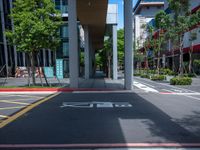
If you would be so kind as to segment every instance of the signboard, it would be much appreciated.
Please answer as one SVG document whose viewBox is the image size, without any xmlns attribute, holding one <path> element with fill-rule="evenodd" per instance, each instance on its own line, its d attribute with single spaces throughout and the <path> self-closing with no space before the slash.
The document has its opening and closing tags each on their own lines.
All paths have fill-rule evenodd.
<svg viewBox="0 0 200 150">
<path fill-rule="evenodd" d="M 63 79 L 64 74 L 63 76 L 64 73 L 63 72 L 63 59 L 56 59 L 56 75 L 58 79 Z"/>
<path fill-rule="evenodd" d="M 44 67 L 44 72 L 47 78 L 53 78 L 54 77 L 53 68 L 54 67 Z"/>
</svg>

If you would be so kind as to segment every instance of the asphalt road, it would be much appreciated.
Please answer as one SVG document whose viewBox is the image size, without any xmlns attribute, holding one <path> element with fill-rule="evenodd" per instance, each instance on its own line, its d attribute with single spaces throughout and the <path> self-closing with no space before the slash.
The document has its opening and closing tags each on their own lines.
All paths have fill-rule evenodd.
<svg viewBox="0 0 200 150">
<path fill-rule="evenodd" d="M 195 91 L 191 91 L 183 88 L 168 86 L 167 85 L 153 82 L 143 79 L 135 79 L 134 87 L 136 92 L 128 93 L 91 92 L 61 93 L 55 97 L 33 109 L 8 125 L 0 129 L 0 144 L 72 144 L 117 143 L 196 143 L 200 143 L 200 94 Z"/>
<path fill-rule="evenodd" d="M 23 109 L 42 99 L 51 94 L 35 94 L 27 93 L 29 94 L 21 93 L 11 93 L 13 94 L 5 93 L 0 93 L 0 123 L 4 120 L 8 118 L 17 112 L 18 112 Z"/>
</svg>

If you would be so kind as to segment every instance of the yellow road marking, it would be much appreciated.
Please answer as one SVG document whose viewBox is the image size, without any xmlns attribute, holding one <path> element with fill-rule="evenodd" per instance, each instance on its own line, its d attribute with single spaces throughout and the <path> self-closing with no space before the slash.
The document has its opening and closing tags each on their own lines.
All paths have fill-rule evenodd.
<svg viewBox="0 0 200 150">
<path fill-rule="evenodd" d="M 8 118 L 8 116 L 2 115 L 0 115 L 0 118 Z"/>
<path fill-rule="evenodd" d="M 14 97 L 18 96 L 21 97 L 34 98 L 44 98 L 45 96 L 42 97 L 40 96 L 26 95 L 16 95 L 18 94 L 13 95 L 9 94 L 10 95 L 2 95 L 3 97 Z M 0 96 L 1 96 L 1 95 L 0 95 Z"/>
<path fill-rule="evenodd" d="M 22 110 L 12 116 L 7 119 L 2 121 L 1 123 L 0 121 L 0 128 L 2 128 L 11 122 L 12 122 L 18 118 L 32 109 L 45 102 L 51 99 L 59 94 L 60 94 L 60 92 L 55 94 L 54 94 L 47 97 L 33 104 L 28 106 Z"/>
<path fill-rule="evenodd" d="M 23 108 L 25 106 L 19 106 L 15 107 L 8 107 L 0 108 L 0 110 L 7 110 L 12 109 Z"/>
<path fill-rule="evenodd" d="M 32 101 L 30 100 L 34 101 L 36 100 L 36 101 L 40 99 L 10 99 L 8 100 L 12 102 L 19 101 Z M 1 99 L 0 101 L 2 101 Z M 6 101 L 7 101 L 7 100 L 6 99 Z"/>
<path fill-rule="evenodd" d="M 30 103 L 25 103 L 12 101 L 6 100 L 0 100 L 0 104 L 1 102 L 6 103 L 13 104 L 26 105 L 30 105 Z"/>
</svg>

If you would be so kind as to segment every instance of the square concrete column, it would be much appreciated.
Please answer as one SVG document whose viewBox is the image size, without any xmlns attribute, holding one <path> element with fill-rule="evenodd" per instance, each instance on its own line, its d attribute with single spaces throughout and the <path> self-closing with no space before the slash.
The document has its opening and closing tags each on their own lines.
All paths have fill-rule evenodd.
<svg viewBox="0 0 200 150">
<path fill-rule="evenodd" d="M 49 60 L 49 67 L 53 66 L 52 65 L 52 59 L 51 54 L 51 50 L 48 50 Z"/>
<path fill-rule="evenodd" d="M 4 9 L 3 0 L 0 0 L 0 5 L 1 19 L 1 25 L 2 23 L 1 27 L 2 25 L 3 39 L 4 53 L 5 60 L 6 70 L 6 74 L 8 78 L 8 55 L 7 42 L 5 32 L 5 22 L 4 13 Z"/>
<path fill-rule="evenodd" d="M 45 68 L 46 64 L 46 54 L 45 49 L 42 50 L 43 54 L 43 65 Z"/>
<path fill-rule="evenodd" d="M 93 51 L 92 42 L 89 36 L 90 41 L 89 39 L 89 76 L 92 77 L 93 75 L 93 56 L 92 58 L 93 54 Z"/>
<path fill-rule="evenodd" d="M 124 34 L 125 40 L 125 81 L 125 89 L 128 90 L 132 90 L 133 88 L 133 37 L 132 16 L 132 0 L 124 0 L 124 28 L 125 36 Z"/>
<path fill-rule="evenodd" d="M 14 51 L 14 56 L 15 68 L 16 70 L 17 65 L 18 67 L 17 60 L 17 52 L 15 44 L 13 47 Z M 13 18 L 11 18 L 12 32 L 14 32 L 14 25 Z M 11 11 L 13 7 L 13 0 L 9 0 L 10 6 Z"/>
<path fill-rule="evenodd" d="M 88 26 L 84 26 L 84 36 L 85 42 L 84 53 L 84 57 L 85 69 L 84 67 L 85 71 L 84 69 L 85 73 L 85 79 L 89 79 L 90 75 L 90 53 L 89 38 L 89 33 Z"/>
<path fill-rule="evenodd" d="M 76 6 L 77 0 L 68 0 L 68 20 L 69 38 L 69 67 L 70 83 L 70 87 L 74 88 L 78 88 L 78 78 L 79 74 L 78 53 L 78 37 L 77 20 L 77 4 Z"/>
<path fill-rule="evenodd" d="M 113 25 L 113 79 L 116 80 L 118 79 L 118 61 L 117 46 L 117 25 Z"/>
</svg>

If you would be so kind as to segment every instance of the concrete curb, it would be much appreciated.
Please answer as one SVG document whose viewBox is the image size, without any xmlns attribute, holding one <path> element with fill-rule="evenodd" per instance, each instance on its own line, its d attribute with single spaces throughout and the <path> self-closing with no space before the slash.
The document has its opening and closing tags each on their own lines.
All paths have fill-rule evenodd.
<svg viewBox="0 0 200 150">
<path fill-rule="evenodd" d="M 200 147 L 200 143 L 94 143 L 90 144 L 2 144 L 0 145 L 0 149 L 3 148 L 198 148 Z"/>
<path fill-rule="evenodd" d="M 6 93 L 21 92 L 25 93 L 32 92 L 30 93 L 37 92 L 42 92 L 40 93 L 47 92 L 67 92 L 82 91 L 118 91 L 115 89 L 103 89 L 87 88 L 0 88 L 0 93 Z"/>
</svg>

